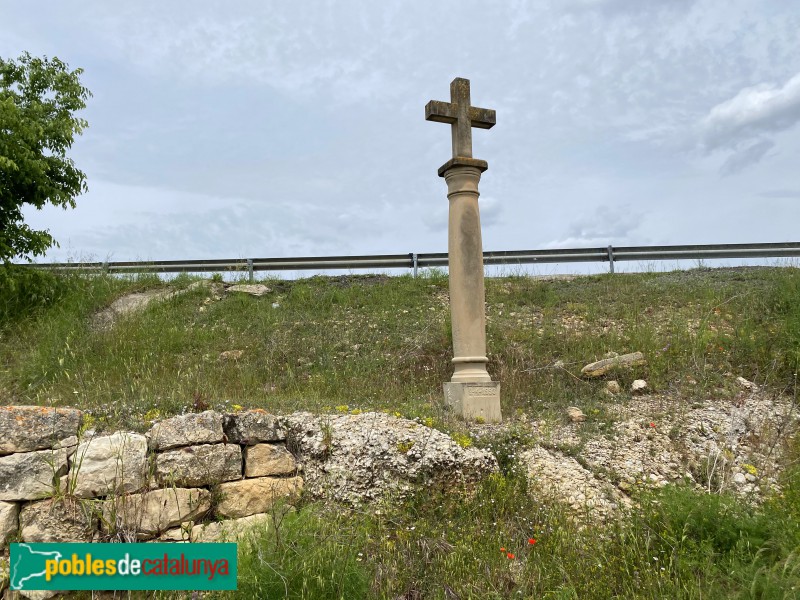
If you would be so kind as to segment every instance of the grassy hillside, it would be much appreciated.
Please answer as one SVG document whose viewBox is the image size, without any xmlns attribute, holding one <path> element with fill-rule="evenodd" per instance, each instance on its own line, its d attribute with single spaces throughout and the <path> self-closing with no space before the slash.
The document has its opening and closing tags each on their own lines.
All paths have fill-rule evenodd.
<svg viewBox="0 0 800 600">
<path fill-rule="evenodd" d="M 685 486 L 631 492 L 638 509 L 624 522 L 589 528 L 578 526 L 561 505 L 530 493 L 524 469 L 513 459 L 520 449 L 537 442 L 524 427 L 524 419 L 564 422 L 564 407 L 578 404 L 590 417 L 586 427 L 610 423 L 602 382 L 580 379 L 580 367 L 609 353 L 643 352 L 649 361 L 643 375 L 654 391 L 688 401 L 732 398 L 738 375 L 797 401 L 796 373 L 800 356 L 800 270 L 788 268 L 752 268 L 584 277 L 547 281 L 517 276 L 487 280 L 489 371 L 502 382 L 502 402 L 508 425 L 493 435 L 471 440 L 467 426 L 450 418 L 441 408 L 441 384 L 451 376 L 447 277 L 435 272 L 418 277 L 353 276 L 265 282 L 273 291 L 261 298 L 221 292 L 221 286 L 198 288 L 120 320 L 110 330 L 97 327 L 91 316 L 125 294 L 168 285 L 151 276 L 127 280 L 104 277 L 50 278 L 0 290 L 0 403 L 74 405 L 89 411 L 99 429 L 122 427 L 144 430 L 154 418 L 191 410 L 263 407 L 275 412 L 381 410 L 424 419 L 468 442 L 493 448 L 504 469 L 473 494 L 450 490 L 357 511 L 310 502 L 284 520 L 276 532 L 243 546 L 239 597 L 356 598 L 800 598 L 800 447 L 789 443 L 781 492 L 757 507 L 727 495 L 701 495 Z M 169 286 L 185 289 L 193 280 L 180 277 Z M 622 373 L 619 380 L 625 390 L 634 375 Z"/>
<path fill-rule="evenodd" d="M 0 399 L 17 403 L 79 404 L 112 425 L 143 426 L 142 418 L 153 411 L 165 415 L 203 406 L 223 408 L 233 403 L 279 410 L 328 410 L 345 404 L 358 409 L 388 409 L 412 416 L 435 416 L 443 382 L 449 379 L 451 354 L 446 276 L 435 273 L 419 278 L 363 276 L 266 282 L 274 292 L 261 298 L 200 288 L 121 321 L 109 332 L 93 328 L 91 314 L 121 295 L 167 284 L 148 276 L 129 281 L 103 277 L 71 278 L 58 284 L 57 301 L 5 320 L 0 331 Z M 792 390 L 800 346 L 800 273 L 793 269 L 749 269 L 583 277 L 570 280 L 541 281 L 523 276 L 487 280 L 489 371 L 502 382 L 503 413 L 547 414 L 573 403 L 602 409 L 601 383 L 584 381 L 576 377 L 584 364 L 613 352 L 643 351 L 649 360 L 647 380 L 654 390 L 672 390 L 688 397 L 729 394 L 736 375 L 778 389 Z M 220 360 L 221 352 L 243 350 L 239 359 Z M 187 287 L 190 279 L 180 278 L 171 285 Z"/>
</svg>

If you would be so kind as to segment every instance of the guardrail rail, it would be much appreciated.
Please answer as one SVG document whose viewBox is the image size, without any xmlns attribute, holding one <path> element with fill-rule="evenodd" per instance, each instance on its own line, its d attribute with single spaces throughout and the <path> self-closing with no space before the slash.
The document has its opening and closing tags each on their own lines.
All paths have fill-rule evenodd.
<svg viewBox="0 0 800 600">
<path fill-rule="evenodd" d="M 228 259 L 173 260 L 165 261 L 79 262 L 55 263 L 32 263 L 30 267 L 72 271 L 99 271 L 109 273 L 140 273 L 145 272 L 168 273 L 195 272 L 248 272 L 251 281 L 255 271 L 313 270 L 411 268 L 416 277 L 419 268 L 432 267 L 447 267 L 448 253 L 409 253 L 404 254 L 353 256 Z M 615 262 L 624 261 L 691 260 L 738 258 L 781 258 L 800 257 L 800 242 L 780 243 L 648 246 L 614 247 L 509 251 L 486 251 L 483 255 L 485 265 L 517 265 L 582 262 L 608 262 L 612 274 Z"/>
</svg>

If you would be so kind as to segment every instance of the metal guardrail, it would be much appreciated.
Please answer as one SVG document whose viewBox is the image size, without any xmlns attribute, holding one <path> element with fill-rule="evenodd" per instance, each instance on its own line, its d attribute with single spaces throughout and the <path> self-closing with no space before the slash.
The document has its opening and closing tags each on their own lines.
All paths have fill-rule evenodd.
<svg viewBox="0 0 800 600">
<path fill-rule="evenodd" d="M 105 262 L 32 264 L 36 268 L 76 271 L 98 271 L 110 273 L 149 272 L 160 273 L 246 271 L 252 281 L 254 271 L 364 269 L 405 268 L 412 269 L 416 277 L 418 268 L 433 267 L 447 267 L 448 253 L 410 253 L 390 255 L 235 259 Z M 735 258 L 773 258 L 800 257 L 800 242 L 781 243 L 651 246 L 644 246 L 512 251 L 486 251 L 483 256 L 485 265 L 515 265 L 578 262 L 608 262 L 613 274 L 614 263 L 620 261 L 693 260 Z"/>
</svg>

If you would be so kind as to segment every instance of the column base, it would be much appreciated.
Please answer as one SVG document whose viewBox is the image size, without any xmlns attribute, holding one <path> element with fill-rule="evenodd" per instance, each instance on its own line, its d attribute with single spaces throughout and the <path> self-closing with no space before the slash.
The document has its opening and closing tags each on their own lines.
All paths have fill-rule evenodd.
<svg viewBox="0 0 800 600">
<path fill-rule="evenodd" d="M 500 382 L 487 382 L 448 382 L 443 384 L 445 404 L 451 408 L 455 414 L 469 421 L 480 419 L 488 423 L 502 422 L 500 399 Z"/>
</svg>

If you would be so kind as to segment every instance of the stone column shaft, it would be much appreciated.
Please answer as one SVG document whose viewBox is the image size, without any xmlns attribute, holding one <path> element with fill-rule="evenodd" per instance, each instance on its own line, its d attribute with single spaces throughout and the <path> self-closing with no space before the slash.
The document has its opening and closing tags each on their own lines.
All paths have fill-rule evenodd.
<svg viewBox="0 0 800 600">
<path fill-rule="evenodd" d="M 471 166 L 453 166 L 443 174 L 448 187 L 449 211 L 449 235 L 448 240 L 450 300 L 454 357 L 453 361 L 455 369 L 451 382 L 486 382 L 492 381 L 486 369 L 485 300 L 481 231 L 478 202 L 481 170 Z"/>
</svg>

